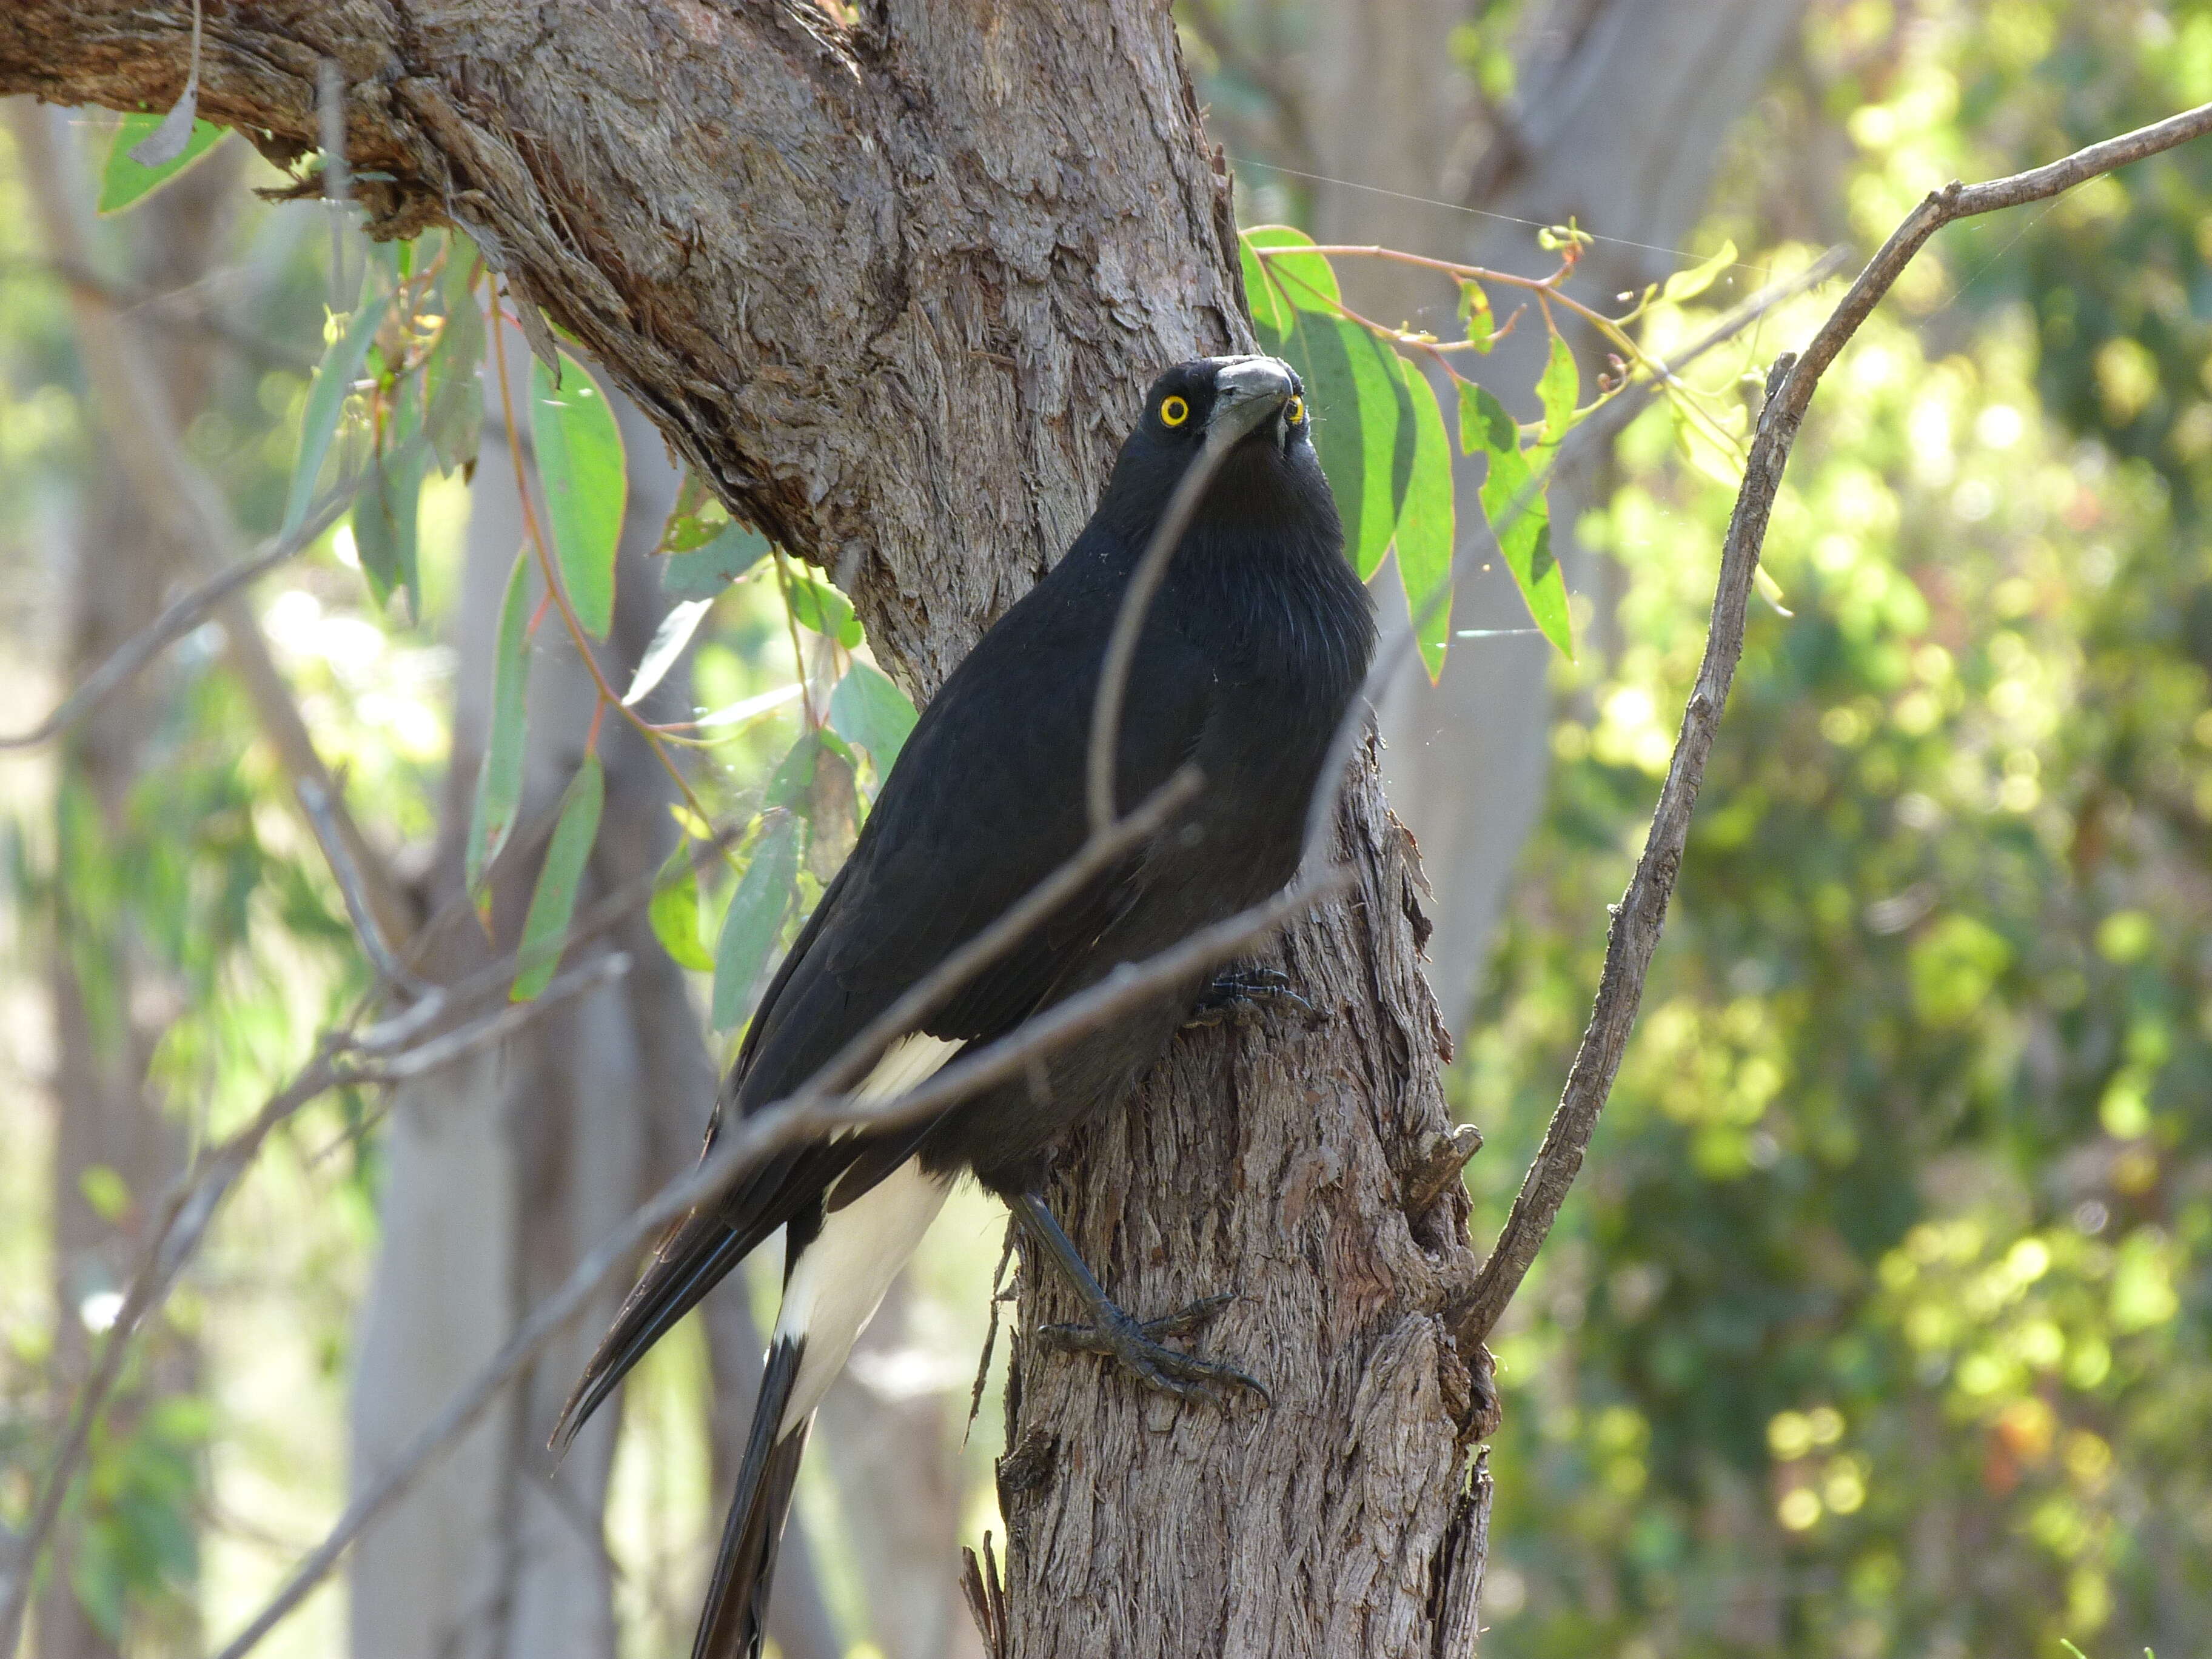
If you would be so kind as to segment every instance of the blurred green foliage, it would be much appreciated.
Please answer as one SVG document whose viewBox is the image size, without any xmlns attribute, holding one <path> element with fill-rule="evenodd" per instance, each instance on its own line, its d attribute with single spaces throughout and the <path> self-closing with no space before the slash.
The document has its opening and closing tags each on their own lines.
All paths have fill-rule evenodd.
<svg viewBox="0 0 2212 1659">
<path fill-rule="evenodd" d="M 2204 519 L 2212 469 L 2212 151 L 2192 147 L 2060 199 L 1946 232 L 1823 384 L 1778 504 L 1766 557 L 1792 614 L 1757 611 L 1634 1042 L 1577 1194 L 1498 1345 L 1506 1400 L 1485 1655 L 1959 1655 L 2195 1650 L 2212 1614 L 2212 574 Z M 1875 245 L 1931 185 L 2011 172 L 2212 97 L 2212 6 L 1851 3 L 1811 9 L 1802 60 L 1741 137 L 1711 225 L 1779 268 L 1808 257 L 1787 234 Z M 1623 574 L 1613 658 L 1564 669 L 1553 789 L 1456 1085 L 1492 1144 L 1472 1170 L 1479 1235 L 1501 1219 L 1580 1035 L 1602 949 L 1603 907 L 1624 884 L 1699 650 L 1729 495 L 1679 466 L 1650 416 L 1623 441 L 1618 492 L 1582 532 Z M 1842 140 L 1841 223 L 1806 224 L 1813 162 Z M 1761 357 L 1808 334 L 1825 304 L 1808 301 L 1764 326 Z"/>
</svg>

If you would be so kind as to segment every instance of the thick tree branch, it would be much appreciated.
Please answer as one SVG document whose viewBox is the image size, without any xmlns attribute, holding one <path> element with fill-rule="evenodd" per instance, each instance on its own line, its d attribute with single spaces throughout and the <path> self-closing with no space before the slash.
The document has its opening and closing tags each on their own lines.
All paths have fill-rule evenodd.
<svg viewBox="0 0 2212 1659">
<path fill-rule="evenodd" d="M 1800 356 L 1778 359 L 1723 548 L 1706 647 L 1643 852 L 1612 921 L 1599 991 L 1559 1105 L 1503 1231 L 1472 1289 L 1449 1313 L 1458 1340 L 1468 1352 L 1493 1330 L 1540 1249 L 1582 1161 L 1625 1052 L 1684 852 L 1692 812 L 1743 645 L 1747 600 L 1783 471 L 1820 378 L 1929 237 L 1955 220 L 2054 196 L 2085 180 L 2212 131 L 2212 105 L 2206 105 L 2023 173 L 1972 186 L 1955 182 L 1926 197 L 1876 253 Z"/>
<path fill-rule="evenodd" d="M 342 64 L 354 191 L 381 235 L 449 221 L 468 232 L 516 289 L 573 331 L 736 511 L 856 591 L 872 636 L 926 693 L 991 618 L 1073 536 L 1054 502 L 1091 496 L 1144 388 L 1124 371 L 1245 342 L 1224 179 L 1209 158 L 1164 8 L 1017 3 L 995 8 L 984 39 L 968 9 L 890 0 L 848 30 L 802 4 L 629 8 L 562 0 L 532 8 L 447 9 L 433 25 L 392 0 L 240 0 L 207 15 L 199 100 L 204 117 L 247 131 L 272 157 L 296 160 L 319 146 L 318 64 Z M 0 88 L 74 104 L 166 106 L 183 84 L 192 15 L 179 0 L 19 0 L 0 10 Z M 1134 131 L 1157 137 L 1143 167 L 1096 167 Z M 939 555 L 947 524 L 971 543 L 960 562 Z M 1034 479 L 1040 498 L 1025 507 L 1006 484 Z"/>
</svg>

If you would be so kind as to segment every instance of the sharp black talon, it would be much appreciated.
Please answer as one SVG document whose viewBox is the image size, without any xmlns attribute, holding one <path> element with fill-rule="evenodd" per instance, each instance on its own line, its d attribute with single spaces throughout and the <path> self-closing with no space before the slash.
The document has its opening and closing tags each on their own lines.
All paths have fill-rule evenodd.
<svg viewBox="0 0 2212 1659">
<path fill-rule="evenodd" d="M 1274 969 L 1257 968 L 1226 972 L 1216 976 L 1201 995 L 1185 1022 L 1185 1029 L 1211 1027 L 1232 1020 L 1242 1024 L 1256 1018 L 1268 1005 L 1287 1006 L 1310 1018 L 1316 1012 L 1311 1005 L 1292 988 L 1287 975 Z"/>
</svg>

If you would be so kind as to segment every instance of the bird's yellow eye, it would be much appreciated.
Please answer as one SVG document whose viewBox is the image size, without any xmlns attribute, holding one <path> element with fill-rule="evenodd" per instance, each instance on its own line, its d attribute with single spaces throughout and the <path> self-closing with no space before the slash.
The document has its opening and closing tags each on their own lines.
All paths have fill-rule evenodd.
<svg viewBox="0 0 2212 1659">
<path fill-rule="evenodd" d="M 1179 427 L 1188 420 L 1190 410 L 1186 400 L 1179 396 L 1170 396 L 1164 400 L 1159 410 L 1159 417 L 1164 425 L 1170 428 Z"/>
<path fill-rule="evenodd" d="M 1305 409 L 1302 396 L 1293 396 L 1285 405 L 1285 411 L 1289 423 L 1295 427 L 1305 419 Z"/>
</svg>

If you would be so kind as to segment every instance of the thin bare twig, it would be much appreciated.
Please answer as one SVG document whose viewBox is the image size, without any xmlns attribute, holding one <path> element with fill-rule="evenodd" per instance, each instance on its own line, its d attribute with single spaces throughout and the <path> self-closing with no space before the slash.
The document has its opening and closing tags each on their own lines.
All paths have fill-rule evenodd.
<svg viewBox="0 0 2212 1659">
<path fill-rule="evenodd" d="M 1743 644 L 1747 600 L 1784 466 L 1820 378 L 1929 237 L 1955 220 L 2054 196 L 2080 182 L 2212 132 L 2211 103 L 2025 173 L 1971 186 L 1955 182 L 1928 196 L 1906 218 L 1866 266 L 1800 356 L 1777 360 L 1723 551 L 1707 644 L 1643 852 L 1611 924 L 1600 989 L 1558 1107 L 1502 1232 L 1469 1291 L 1446 1316 L 1463 1351 L 1480 1343 L 1492 1331 L 1539 1253 L 1579 1167 L 1624 1054 L 1685 847 L 1692 809 Z"/>
<path fill-rule="evenodd" d="M 131 1340 L 149 1314 L 161 1304 L 201 1243 L 223 1198 L 251 1164 L 273 1130 L 332 1089 L 421 1074 L 486 1043 L 501 1040 L 547 1010 L 627 970 L 628 959 L 617 954 L 599 958 L 552 981 L 538 997 L 392 1058 L 374 1073 L 345 1063 L 358 1044 L 343 1031 L 325 1034 L 307 1065 L 240 1130 L 204 1152 L 172 1185 L 161 1203 L 160 1220 L 136 1263 L 96 1367 L 76 1395 L 63 1437 L 47 1468 L 30 1522 L 15 1546 L 11 1574 L 0 1602 L 0 1655 L 14 1654 L 38 1560 L 58 1522 L 64 1498 L 88 1446 L 92 1429 L 118 1381 Z"/>
<path fill-rule="evenodd" d="M 293 535 L 271 538 L 255 555 L 228 566 L 210 580 L 178 597 L 151 623 L 125 641 L 37 725 L 21 732 L 0 735 L 0 750 L 33 747 L 49 742 L 82 720 L 168 647 L 215 615 L 237 593 L 305 550 L 346 511 L 362 481 L 356 479 L 328 492 Z"/>
<path fill-rule="evenodd" d="M 1304 882 L 1079 993 L 973 1055 L 949 1066 L 922 1086 L 879 1106 L 841 1095 L 807 1103 L 796 1097 L 763 1110 L 734 1127 L 699 1165 L 667 1183 L 579 1263 L 558 1289 L 535 1307 L 504 1346 L 348 1507 L 328 1534 L 216 1659 L 241 1659 L 332 1570 L 353 1540 L 421 1474 L 432 1458 L 470 1426 L 544 1347 L 645 1245 L 672 1223 L 714 1199 L 779 1149 L 850 1126 L 885 1128 L 918 1122 L 981 1088 L 1020 1073 L 1033 1060 L 1195 975 L 1236 956 L 1301 909 L 1346 884 L 1350 872 L 1342 868 Z"/>
<path fill-rule="evenodd" d="M 1121 716 L 1142 627 L 1152 601 L 1208 484 L 1233 446 L 1210 434 L 1179 482 L 1129 580 L 1107 647 L 1094 699 L 1087 759 L 1087 805 L 1094 836 L 1106 833 L 1115 821 L 1114 781 Z"/>
</svg>

